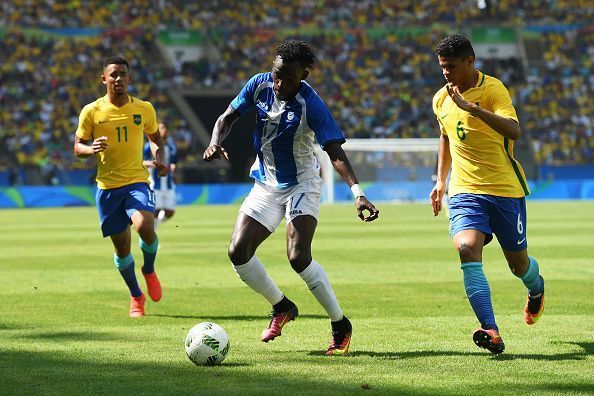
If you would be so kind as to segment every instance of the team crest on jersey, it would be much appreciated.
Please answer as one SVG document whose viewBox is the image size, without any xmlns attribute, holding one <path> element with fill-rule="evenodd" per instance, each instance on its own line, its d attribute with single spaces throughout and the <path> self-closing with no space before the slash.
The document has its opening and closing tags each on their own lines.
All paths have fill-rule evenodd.
<svg viewBox="0 0 594 396">
<path fill-rule="evenodd" d="M 133 120 L 136 125 L 140 125 L 141 123 L 141 114 L 134 114 L 133 116 Z"/>
<path fill-rule="evenodd" d="M 290 111 L 291 112 L 288 112 L 287 116 L 287 120 L 290 121 L 292 121 L 294 118 L 294 112 Z"/>
</svg>

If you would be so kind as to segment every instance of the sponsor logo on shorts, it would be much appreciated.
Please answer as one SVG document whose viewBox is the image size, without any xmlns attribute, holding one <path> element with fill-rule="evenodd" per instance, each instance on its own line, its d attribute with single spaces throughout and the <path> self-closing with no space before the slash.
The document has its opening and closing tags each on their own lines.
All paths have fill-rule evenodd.
<svg viewBox="0 0 594 396">
<path fill-rule="evenodd" d="M 295 210 L 291 210 L 289 214 L 292 215 L 303 214 L 303 212 L 302 211 L 298 209 L 293 209 Z"/>
</svg>

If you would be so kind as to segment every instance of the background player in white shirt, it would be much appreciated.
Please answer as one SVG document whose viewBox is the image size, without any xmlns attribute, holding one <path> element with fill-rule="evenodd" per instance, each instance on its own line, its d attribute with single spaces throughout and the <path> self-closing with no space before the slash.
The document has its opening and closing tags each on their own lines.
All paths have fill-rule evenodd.
<svg viewBox="0 0 594 396">
<path fill-rule="evenodd" d="M 169 173 L 165 176 L 159 176 L 153 164 L 149 143 L 145 144 L 143 153 L 144 159 L 143 165 L 148 168 L 150 172 L 150 184 L 155 193 L 156 198 L 155 221 L 155 229 L 159 223 L 164 222 L 172 218 L 175 212 L 177 199 L 176 192 L 176 187 L 174 178 L 177 161 L 177 147 L 173 138 L 169 136 L 167 128 L 164 122 L 160 122 L 158 126 L 159 132 L 164 143 L 164 157 L 169 165 Z"/>
</svg>

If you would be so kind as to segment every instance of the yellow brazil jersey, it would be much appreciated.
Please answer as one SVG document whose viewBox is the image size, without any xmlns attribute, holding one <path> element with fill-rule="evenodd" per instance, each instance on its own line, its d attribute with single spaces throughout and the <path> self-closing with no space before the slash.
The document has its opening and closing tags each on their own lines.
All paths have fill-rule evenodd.
<svg viewBox="0 0 594 396">
<path fill-rule="evenodd" d="M 128 103 L 121 107 L 111 104 L 105 96 L 85 106 L 80 113 L 78 129 L 75 134 L 80 138 L 86 140 L 92 140 L 103 136 L 107 137 L 108 148 L 97 155 L 98 166 L 96 179 L 98 187 L 102 189 L 112 189 L 140 182 L 148 183 L 149 172 L 143 165 L 143 158 L 144 134 L 154 134 L 158 129 L 155 110 L 150 102 L 140 100 L 134 97 L 129 97 Z"/>
<path fill-rule="evenodd" d="M 513 156 L 514 141 L 502 136 L 479 118 L 459 108 L 448 95 L 445 85 L 433 97 L 433 110 L 437 117 L 441 132 L 448 137 L 450 153 L 452 158 L 452 169 L 448 191 L 450 196 L 462 193 L 486 194 L 503 197 L 523 197 L 530 194 L 522 166 Z M 509 93 L 503 84 L 495 78 L 479 72 L 477 85 L 461 94 L 462 98 L 500 116 L 519 121 Z"/>
</svg>

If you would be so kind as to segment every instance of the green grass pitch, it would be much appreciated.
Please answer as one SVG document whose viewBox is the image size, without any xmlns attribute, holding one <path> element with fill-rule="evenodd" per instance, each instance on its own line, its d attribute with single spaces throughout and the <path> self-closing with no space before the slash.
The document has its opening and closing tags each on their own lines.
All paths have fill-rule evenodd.
<svg viewBox="0 0 594 396">
<path fill-rule="evenodd" d="M 111 241 L 101 238 L 95 208 L 0 210 L 0 394 L 310 394 L 593 394 L 594 390 L 594 202 L 528 202 L 528 236 L 530 253 L 539 260 L 547 285 L 546 312 L 534 327 L 523 324 L 524 286 L 509 271 L 497 243 L 486 246 L 484 254 L 485 271 L 492 289 L 495 313 L 508 350 L 498 357 L 476 347 L 470 337 L 477 323 L 465 295 L 457 256 L 448 237 L 448 222 L 443 214 L 433 219 L 429 205 L 380 205 L 380 219 L 374 223 L 360 223 L 352 205 L 322 206 L 313 255 L 324 266 L 345 313 L 351 318 L 354 328 L 350 357 L 323 357 L 330 340 L 330 328 L 324 312 L 298 276 L 291 270 L 285 255 L 284 224 L 261 246 L 258 255 L 282 290 L 299 305 L 301 316 L 286 326 L 281 337 L 266 345 L 258 337 L 268 323 L 269 305 L 237 278 L 225 254 L 238 206 L 180 206 L 174 219 L 159 228 L 160 248 L 156 266 L 164 287 L 164 297 L 158 304 L 147 302 L 145 319 L 128 319 L 128 293 L 113 264 Z M 225 327 L 232 343 L 226 362 L 217 367 L 197 367 L 186 358 L 182 341 L 193 324 L 211 320 Z M 138 272 L 142 256 L 134 233 L 133 248 Z"/>
</svg>

